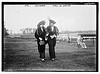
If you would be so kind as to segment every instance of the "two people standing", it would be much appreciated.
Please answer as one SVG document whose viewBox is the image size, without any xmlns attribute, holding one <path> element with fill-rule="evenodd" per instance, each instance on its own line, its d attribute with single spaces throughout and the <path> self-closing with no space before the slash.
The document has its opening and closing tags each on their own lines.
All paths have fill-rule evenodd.
<svg viewBox="0 0 100 74">
<path fill-rule="evenodd" d="M 50 19 L 49 20 L 49 26 L 46 28 L 44 27 L 45 23 L 45 21 L 41 21 L 38 25 L 38 27 L 35 33 L 35 37 L 37 38 L 38 50 L 40 55 L 41 61 L 44 61 L 45 57 L 45 46 L 47 42 L 49 46 L 49 52 L 50 58 L 53 62 L 54 61 L 56 57 L 55 54 L 55 48 L 57 35 L 59 34 L 59 31 L 57 27 L 53 25 L 56 23 L 56 22 Z"/>
</svg>

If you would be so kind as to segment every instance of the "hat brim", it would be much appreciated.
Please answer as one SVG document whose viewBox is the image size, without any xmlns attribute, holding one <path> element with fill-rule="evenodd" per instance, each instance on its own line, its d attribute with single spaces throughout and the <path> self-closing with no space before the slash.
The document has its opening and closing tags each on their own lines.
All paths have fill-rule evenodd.
<svg viewBox="0 0 100 74">
<path fill-rule="evenodd" d="M 49 22 L 55 24 L 56 22 L 55 21 L 50 19 Z"/>
<path fill-rule="evenodd" d="M 40 21 L 42 22 L 39 22 L 38 26 L 43 25 L 45 25 L 45 21 Z"/>
</svg>

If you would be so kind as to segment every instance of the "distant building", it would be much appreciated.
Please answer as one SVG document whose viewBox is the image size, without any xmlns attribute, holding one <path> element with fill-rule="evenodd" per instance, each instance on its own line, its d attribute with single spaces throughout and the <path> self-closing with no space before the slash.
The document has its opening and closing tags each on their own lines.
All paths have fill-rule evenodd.
<svg viewBox="0 0 100 74">
<path fill-rule="evenodd" d="M 35 38 L 34 35 L 34 34 L 36 30 L 35 28 L 27 28 L 19 30 L 21 31 L 21 33 L 20 37 L 25 38 Z"/>
<path fill-rule="evenodd" d="M 24 35 L 30 34 L 34 34 L 36 30 L 35 28 L 27 28 L 23 29 L 20 29 L 21 34 Z"/>
</svg>

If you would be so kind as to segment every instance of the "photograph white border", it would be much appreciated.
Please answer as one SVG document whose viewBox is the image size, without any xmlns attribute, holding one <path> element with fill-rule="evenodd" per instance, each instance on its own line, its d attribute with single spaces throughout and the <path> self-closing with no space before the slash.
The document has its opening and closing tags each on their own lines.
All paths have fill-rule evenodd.
<svg viewBox="0 0 100 74">
<path fill-rule="evenodd" d="M 100 0 L 0 0 L 0 6 L 1 6 L 1 2 L 100 2 Z M 71 73 L 71 74 L 74 73 L 74 74 L 77 73 L 78 74 L 79 73 L 80 74 L 81 73 L 82 74 L 82 73 L 88 74 L 88 73 L 95 73 L 98 74 L 99 72 L 67 72 L 67 73 Z M 2 37 L 2 31 L 0 30 L 1 32 L 0 32 L 0 48 L 2 48 L 2 41 L 1 41 L 1 37 Z M 63 73 L 63 72 L 45 72 L 45 73 Z M 17 72 L 3 72 L 1 71 L 1 73 L 16 73 L 17 74 Z M 28 72 L 28 73 L 41 73 L 41 72 Z M 99 59 L 98 59 L 99 60 L 98 63 L 99 63 L 100 60 L 100 57 L 99 54 L 98 54 L 98 57 Z M 26 73 L 27 74 L 27 72 L 18 72 L 18 73 L 24 73 L 25 74 Z M 1 63 L 1 59 L 3 58 L 0 56 L 0 63 Z M 0 25 L 0 29 L 2 29 L 2 25 Z M 100 64 L 99 64 L 99 68 L 98 68 L 100 72 Z M 99 51 L 99 46 L 98 46 L 98 50 L 99 52 L 98 53 L 100 53 L 100 51 Z M 0 53 L 2 53 L 2 51 L 1 51 L 2 49 L 0 50 Z M 0 64 L 0 69 L 1 69 L 1 66 L 2 64 Z M 98 25 L 100 29 L 99 22 Z M 0 20 L 0 24 L 2 21 Z M 1 10 L 1 7 L 0 7 L 0 10 Z M 64 73 L 66 73 L 65 71 Z M 100 21 L 100 18 L 99 21 Z M 100 8 L 99 9 L 100 10 Z M 98 37 L 99 38 L 99 36 Z M 0 15 L 1 16 L 1 15 Z M 100 15 L 99 15 L 100 16 Z M 100 33 L 100 32 L 99 33 Z M 99 34 L 100 35 L 100 34 Z M 99 44 L 100 45 L 100 44 Z M 44 73 L 43 74 L 44 74 Z"/>
</svg>

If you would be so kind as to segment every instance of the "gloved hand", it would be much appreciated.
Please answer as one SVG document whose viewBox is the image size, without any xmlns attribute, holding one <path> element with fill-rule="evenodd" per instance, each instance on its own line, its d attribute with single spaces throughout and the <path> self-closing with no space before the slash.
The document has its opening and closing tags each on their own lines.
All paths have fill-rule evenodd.
<svg viewBox="0 0 100 74">
<path fill-rule="evenodd" d="M 50 36 L 51 38 L 52 40 L 54 37 L 54 35 Z"/>
<path fill-rule="evenodd" d="M 42 40 L 41 36 L 40 38 L 39 36 L 39 40 Z"/>
<path fill-rule="evenodd" d="M 45 38 L 46 42 L 48 38 Z"/>
<path fill-rule="evenodd" d="M 52 36 L 57 37 L 55 34 Z"/>
<path fill-rule="evenodd" d="M 49 34 L 46 34 L 47 37 Z"/>
</svg>

